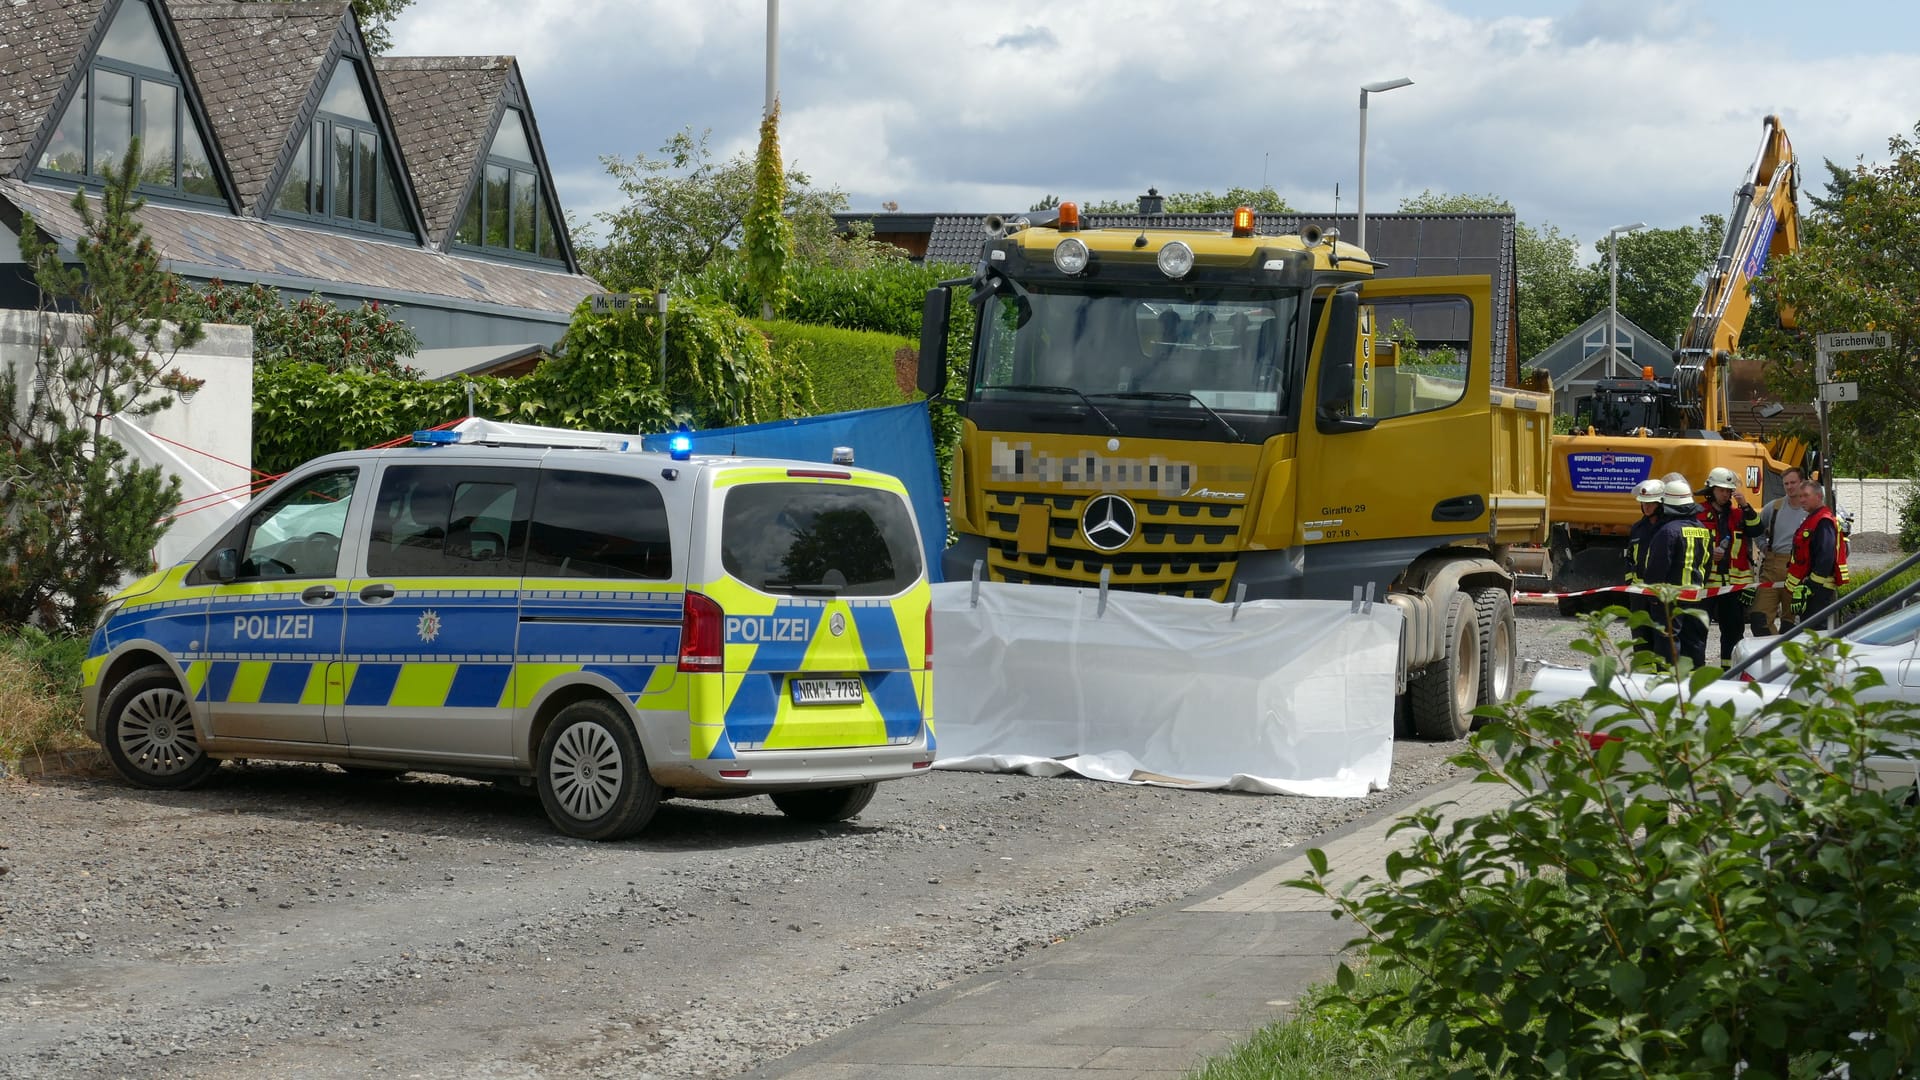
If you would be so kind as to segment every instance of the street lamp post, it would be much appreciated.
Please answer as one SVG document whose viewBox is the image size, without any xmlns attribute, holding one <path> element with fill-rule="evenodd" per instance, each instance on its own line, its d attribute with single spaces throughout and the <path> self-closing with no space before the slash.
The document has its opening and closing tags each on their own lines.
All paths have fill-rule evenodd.
<svg viewBox="0 0 1920 1080">
<path fill-rule="evenodd" d="M 1357 222 L 1355 244 L 1364 249 L 1366 241 L 1365 193 L 1368 95 L 1411 85 L 1413 81 L 1405 76 L 1392 79 L 1365 84 L 1360 88 L 1359 111 L 1359 135 L 1358 180 L 1356 192 Z"/>
<path fill-rule="evenodd" d="M 1637 222 L 1629 225 L 1618 226 L 1608 229 L 1610 281 L 1608 319 L 1608 345 L 1607 378 L 1615 377 L 1615 359 L 1618 355 L 1617 344 L 1617 297 L 1618 235 L 1646 228 L 1646 222 Z"/>
</svg>

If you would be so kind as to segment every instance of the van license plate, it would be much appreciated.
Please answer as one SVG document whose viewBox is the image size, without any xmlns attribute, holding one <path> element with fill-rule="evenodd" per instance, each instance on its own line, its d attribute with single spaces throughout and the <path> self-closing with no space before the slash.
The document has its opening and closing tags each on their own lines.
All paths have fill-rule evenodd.
<svg viewBox="0 0 1920 1080">
<path fill-rule="evenodd" d="M 861 680 L 854 678 L 835 679 L 793 679 L 790 684 L 791 701 L 796 705 L 857 704 L 863 702 L 863 689 Z"/>
</svg>

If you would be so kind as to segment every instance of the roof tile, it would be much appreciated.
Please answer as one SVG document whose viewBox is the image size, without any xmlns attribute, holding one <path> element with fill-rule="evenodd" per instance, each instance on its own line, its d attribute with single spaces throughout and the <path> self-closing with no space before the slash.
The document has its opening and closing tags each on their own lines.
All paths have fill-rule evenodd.
<svg viewBox="0 0 1920 1080">
<path fill-rule="evenodd" d="M 251 213 L 266 194 L 265 185 L 291 138 L 292 127 L 308 94 L 312 91 L 333 38 L 349 15 L 347 0 L 318 0 L 270 4 L 174 2 L 168 6 L 189 66 L 237 189 L 243 213 Z"/>
<path fill-rule="evenodd" d="M 0 0 L 0 22 L 7 26 L 0 40 L 0 175 L 15 175 L 27 147 L 41 130 L 79 58 L 78 54 L 103 7 L 104 0 Z"/>
<path fill-rule="evenodd" d="M 379 57 L 373 64 L 420 202 L 429 242 L 439 245 L 447 241 L 478 160 L 486 153 L 493 122 L 514 63 L 512 57 Z"/>
<path fill-rule="evenodd" d="M 248 280 L 257 275 L 279 275 L 300 280 L 291 286 L 357 293 L 364 291 L 413 295 L 564 316 L 599 285 L 584 275 L 514 265 L 284 223 L 149 203 L 138 211 L 138 220 L 175 273 L 201 278 L 238 271 Z M 31 213 L 43 229 L 71 245 L 82 225 L 70 205 L 72 192 L 36 186 L 12 179 L 0 179 L 0 197 Z"/>
</svg>

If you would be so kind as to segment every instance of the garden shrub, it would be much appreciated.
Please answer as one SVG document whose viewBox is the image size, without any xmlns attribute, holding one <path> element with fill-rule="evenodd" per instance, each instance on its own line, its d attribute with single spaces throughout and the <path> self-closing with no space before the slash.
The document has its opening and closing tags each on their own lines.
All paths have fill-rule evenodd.
<svg viewBox="0 0 1920 1080">
<path fill-rule="evenodd" d="M 1847 674 L 1843 656 L 1788 644 L 1795 691 L 1744 718 L 1697 695 L 1718 671 L 1684 672 L 1672 699 L 1655 703 L 1614 689 L 1631 643 L 1611 638 L 1607 616 L 1593 616 L 1584 641 L 1596 687 L 1580 701 L 1480 709 L 1491 721 L 1454 760 L 1514 792 L 1511 807 L 1471 818 L 1422 808 L 1394 825 L 1401 849 L 1387 856 L 1386 876 L 1333 899 L 1366 935 L 1355 942 L 1376 971 L 1415 973 L 1405 990 L 1365 996 L 1370 1025 L 1420 1027 L 1423 1070 L 1434 1075 L 1602 1076 L 1885 1077 L 1912 1073 L 1920 1040 L 1920 901 L 1913 868 L 1920 855 L 1920 818 L 1906 804 L 1912 789 L 1881 793 L 1867 784 L 1869 757 L 1899 752 L 1920 730 L 1912 709 L 1867 699 L 1877 673 Z M 1312 875 L 1297 884 L 1326 895 L 1327 858 L 1315 849 Z M 1340 988 L 1352 990 L 1353 973 L 1341 967 Z"/>
<path fill-rule="evenodd" d="M 815 412 L 808 372 L 789 358 L 773 355 L 763 334 L 722 304 L 677 301 L 668 316 L 667 390 L 661 391 L 658 372 L 659 316 L 650 304 L 608 314 L 594 314 L 583 305 L 576 312 L 560 355 L 518 378 L 472 376 L 428 382 L 406 374 L 350 369 L 335 372 L 318 363 L 287 362 L 256 372 L 254 390 L 255 468 L 271 475 L 322 454 L 374 445 L 467 416 L 468 387 L 472 386 L 474 415 L 505 421 L 580 429 L 640 433 L 664 431 L 683 419 L 703 428 L 754 423 Z"/>
</svg>

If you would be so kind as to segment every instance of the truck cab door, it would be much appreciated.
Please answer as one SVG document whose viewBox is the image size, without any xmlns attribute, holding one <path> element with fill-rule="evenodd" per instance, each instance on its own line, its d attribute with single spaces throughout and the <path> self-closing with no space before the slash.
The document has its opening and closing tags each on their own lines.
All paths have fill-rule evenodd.
<svg viewBox="0 0 1920 1080">
<path fill-rule="evenodd" d="M 1487 503 L 1493 448 L 1489 399 L 1492 350 L 1491 286 L 1485 277 L 1432 277 L 1374 280 L 1339 289 L 1322 307 L 1309 366 L 1307 408 L 1300 425 L 1299 518 L 1295 542 L 1311 549 L 1323 545 L 1356 544 L 1418 553 L 1438 538 L 1483 535 L 1490 530 Z"/>
</svg>

